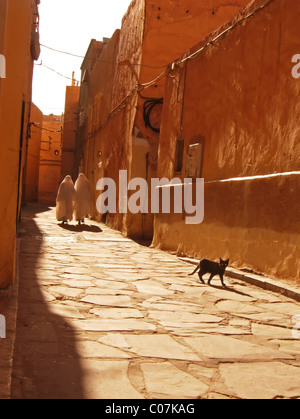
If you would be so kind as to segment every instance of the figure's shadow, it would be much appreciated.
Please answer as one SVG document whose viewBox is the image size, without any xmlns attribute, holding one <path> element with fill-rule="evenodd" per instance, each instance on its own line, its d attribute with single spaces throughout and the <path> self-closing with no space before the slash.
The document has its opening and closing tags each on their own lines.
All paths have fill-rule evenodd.
<svg viewBox="0 0 300 419">
<path fill-rule="evenodd" d="M 104 231 L 98 226 L 85 224 L 78 225 L 66 224 L 59 224 L 59 228 L 60 227 L 65 230 L 72 232 L 76 232 L 78 233 L 85 232 L 96 233 L 100 233 Z"/>
<path fill-rule="evenodd" d="M 35 220 L 36 216 L 40 217 L 49 208 L 44 208 L 37 205 L 29 205 L 23 212 L 21 227 L 22 232 L 19 259 L 19 276 L 18 315 L 16 329 L 16 336 L 14 352 L 11 399 L 84 399 L 83 372 L 77 347 L 77 338 L 76 331 L 63 313 L 69 307 L 53 300 L 50 308 L 61 309 L 62 313 L 50 310 L 49 299 L 50 295 L 47 291 L 48 284 L 60 285 L 60 280 L 58 276 L 59 271 L 54 268 L 50 271 L 41 267 L 41 263 L 45 263 L 43 258 L 45 254 L 43 233 Z M 56 260 L 59 264 L 59 254 Z M 51 273 L 51 278 L 47 277 Z"/>
</svg>

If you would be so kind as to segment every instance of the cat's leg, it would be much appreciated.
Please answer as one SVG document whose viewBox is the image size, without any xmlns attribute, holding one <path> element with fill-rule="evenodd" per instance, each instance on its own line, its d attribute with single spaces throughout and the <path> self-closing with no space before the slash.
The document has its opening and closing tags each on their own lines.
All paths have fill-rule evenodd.
<svg viewBox="0 0 300 419">
<path fill-rule="evenodd" d="M 223 276 L 222 274 L 218 275 L 220 276 L 221 282 L 224 288 L 225 286 L 226 288 L 226 284 L 224 283 Z"/>
<path fill-rule="evenodd" d="M 198 274 L 199 276 L 200 281 L 204 284 L 205 284 L 205 282 L 203 278 L 202 277 L 206 272 L 201 269 Z"/>
<path fill-rule="evenodd" d="M 210 285 L 212 280 L 214 276 L 214 274 L 211 274 L 211 275 L 208 281 L 208 285 Z"/>
</svg>

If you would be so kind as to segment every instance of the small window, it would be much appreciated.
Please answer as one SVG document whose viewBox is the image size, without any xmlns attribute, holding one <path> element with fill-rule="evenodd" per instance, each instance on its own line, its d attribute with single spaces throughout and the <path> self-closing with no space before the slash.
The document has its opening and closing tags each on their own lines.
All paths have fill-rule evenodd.
<svg viewBox="0 0 300 419">
<path fill-rule="evenodd" d="M 179 139 L 178 138 L 176 147 L 175 164 L 175 173 L 180 173 L 182 170 L 183 163 L 184 145 L 184 139 Z"/>
<path fill-rule="evenodd" d="M 200 138 L 198 138 L 198 142 L 190 145 L 188 151 L 187 164 L 186 169 L 187 173 L 186 174 L 188 178 L 197 179 L 195 178 L 200 178 L 202 175 L 203 154 L 204 144 L 204 139 Z"/>
</svg>

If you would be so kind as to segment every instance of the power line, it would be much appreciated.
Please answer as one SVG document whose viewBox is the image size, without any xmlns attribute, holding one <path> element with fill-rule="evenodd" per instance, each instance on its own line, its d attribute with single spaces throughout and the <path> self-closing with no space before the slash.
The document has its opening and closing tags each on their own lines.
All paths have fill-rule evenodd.
<svg viewBox="0 0 300 419">
<path fill-rule="evenodd" d="M 40 44 L 41 46 L 45 48 L 59 53 L 68 55 L 73 56 L 79 58 L 84 58 L 86 57 L 75 54 L 59 50 L 52 48 L 42 44 Z"/>
<path fill-rule="evenodd" d="M 179 65 L 184 63 L 195 58 L 204 50 L 209 46 L 211 45 L 220 39 L 220 38 L 234 29 L 245 21 L 254 16 L 254 15 L 274 2 L 274 0 L 267 0 L 266 2 L 256 8 L 251 12 L 237 21 L 229 27 L 220 33 L 195 52 L 185 58 L 182 59 L 178 62 L 172 63 Z"/>
<path fill-rule="evenodd" d="M 175 67 L 186 63 L 186 62 L 196 58 L 199 54 L 209 46 L 213 44 L 217 41 L 223 36 L 229 32 L 233 30 L 239 25 L 248 20 L 252 17 L 275 1 L 276 0 L 266 0 L 263 4 L 256 8 L 245 16 L 240 19 L 218 35 L 195 52 L 184 58 L 174 61 L 170 64 L 166 66 L 156 68 L 164 68 L 163 72 L 150 82 L 141 84 L 137 83 L 137 86 L 133 88 L 129 94 L 109 113 L 108 119 L 112 117 L 115 113 L 126 106 L 127 102 L 131 97 L 135 93 L 139 94 L 142 98 L 141 91 L 149 88 L 168 75 L 175 69 Z M 133 65 L 139 65 L 137 64 L 130 64 Z"/>
<path fill-rule="evenodd" d="M 194 58 L 208 46 L 215 42 L 225 34 L 233 29 L 241 23 L 248 19 L 262 9 L 266 7 L 275 0 L 267 0 L 266 2 L 244 17 L 243 17 L 230 27 L 225 30 L 201 48 L 199 50 L 178 62 L 174 61 L 178 64 L 181 64 L 185 62 Z M 59 50 L 45 45 L 43 44 L 39 44 L 43 47 L 58 53 L 65 54 L 71 56 L 83 59 L 87 57 L 64 51 Z M 132 66 L 136 66 L 157 69 L 167 69 L 169 65 L 155 66 L 145 64 L 135 63 L 131 63 Z M 46 68 L 50 70 L 67 79 L 72 80 L 72 78 L 65 76 L 53 69 L 41 63 L 35 65 L 42 65 Z M 101 60 L 101 57 L 98 61 L 109 64 L 124 64 L 124 61 L 117 62 Z M 149 87 L 154 83 L 152 82 L 148 83 L 141 85 L 145 88 Z M 159 80 L 163 74 L 164 77 L 165 71 L 158 77 Z"/>
<path fill-rule="evenodd" d="M 64 51 L 58 50 L 54 48 L 46 46 L 47 45 L 39 44 L 43 47 L 58 53 L 64 54 L 75 57 L 84 59 L 85 58 L 87 57 L 79 55 Z M 131 65 L 135 66 L 151 68 L 156 69 L 161 69 L 166 67 L 166 65 L 156 66 L 149 65 L 147 64 L 134 63 Z M 101 60 L 101 57 L 100 59 L 96 61 L 101 62 L 108 64 L 121 64 L 124 62 L 122 61 L 116 61 L 118 62 L 113 61 Z"/>
<path fill-rule="evenodd" d="M 44 131 L 48 133 L 55 133 L 62 132 L 62 129 L 56 130 L 49 130 L 43 127 L 37 125 L 36 123 L 32 122 L 31 121 L 31 125 L 35 127 L 36 128 L 40 129 L 42 133 Z M 37 133 L 36 131 L 35 133 Z"/>
<path fill-rule="evenodd" d="M 64 75 L 53 69 L 44 64 L 42 64 L 42 66 L 51 71 L 64 78 L 70 80 L 71 80 L 73 79 L 69 77 Z"/>
<path fill-rule="evenodd" d="M 184 58 L 174 61 L 170 64 L 165 66 L 152 66 L 144 64 L 132 63 L 128 63 L 132 66 L 136 66 L 160 69 L 164 69 L 164 71 L 154 79 L 150 82 L 141 84 L 137 83 L 136 87 L 133 88 L 130 92 L 109 114 L 109 118 L 114 115 L 115 112 L 126 106 L 127 102 L 131 97 L 134 93 L 138 93 L 142 98 L 141 91 L 142 91 L 151 87 L 172 72 L 176 67 L 189 61 L 196 58 L 199 54 L 209 46 L 213 44 L 220 39 L 220 38 L 234 29 L 239 25 L 245 21 L 252 17 L 257 13 L 271 4 L 275 0 L 266 0 L 263 4 L 256 8 L 251 12 L 234 23 L 229 27 L 220 33 L 195 52 Z M 34 64 L 36 65 L 43 66 L 48 69 L 54 72 L 60 76 L 69 80 L 73 80 L 72 78 L 65 76 L 53 69 L 45 65 L 41 62 L 40 64 Z M 40 45 L 44 47 L 53 50 L 53 51 L 82 58 L 86 58 L 85 57 L 62 51 L 51 48 L 42 44 Z M 103 62 L 109 64 L 125 64 L 124 60 L 123 62 L 110 62 L 100 59 L 96 61 Z"/>
<path fill-rule="evenodd" d="M 49 70 L 66 79 L 73 81 L 73 78 L 66 76 L 53 69 L 46 65 L 41 61 L 41 63 L 37 64 L 35 63 L 36 66 L 40 66 L 44 67 Z M 74 81 L 80 83 L 78 82 L 80 81 L 76 80 Z"/>
</svg>

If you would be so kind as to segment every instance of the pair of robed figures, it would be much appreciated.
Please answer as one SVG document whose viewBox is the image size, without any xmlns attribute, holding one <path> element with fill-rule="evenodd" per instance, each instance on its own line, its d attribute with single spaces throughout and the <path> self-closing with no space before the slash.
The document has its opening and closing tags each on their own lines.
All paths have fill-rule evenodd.
<svg viewBox="0 0 300 419">
<path fill-rule="evenodd" d="M 92 198 L 90 184 L 87 178 L 84 174 L 80 174 L 74 184 L 71 176 L 66 176 L 59 188 L 56 201 L 56 217 L 58 222 L 66 223 L 70 222 L 74 219 L 79 224 L 83 223 L 85 218 L 93 215 L 92 206 Z"/>
</svg>

